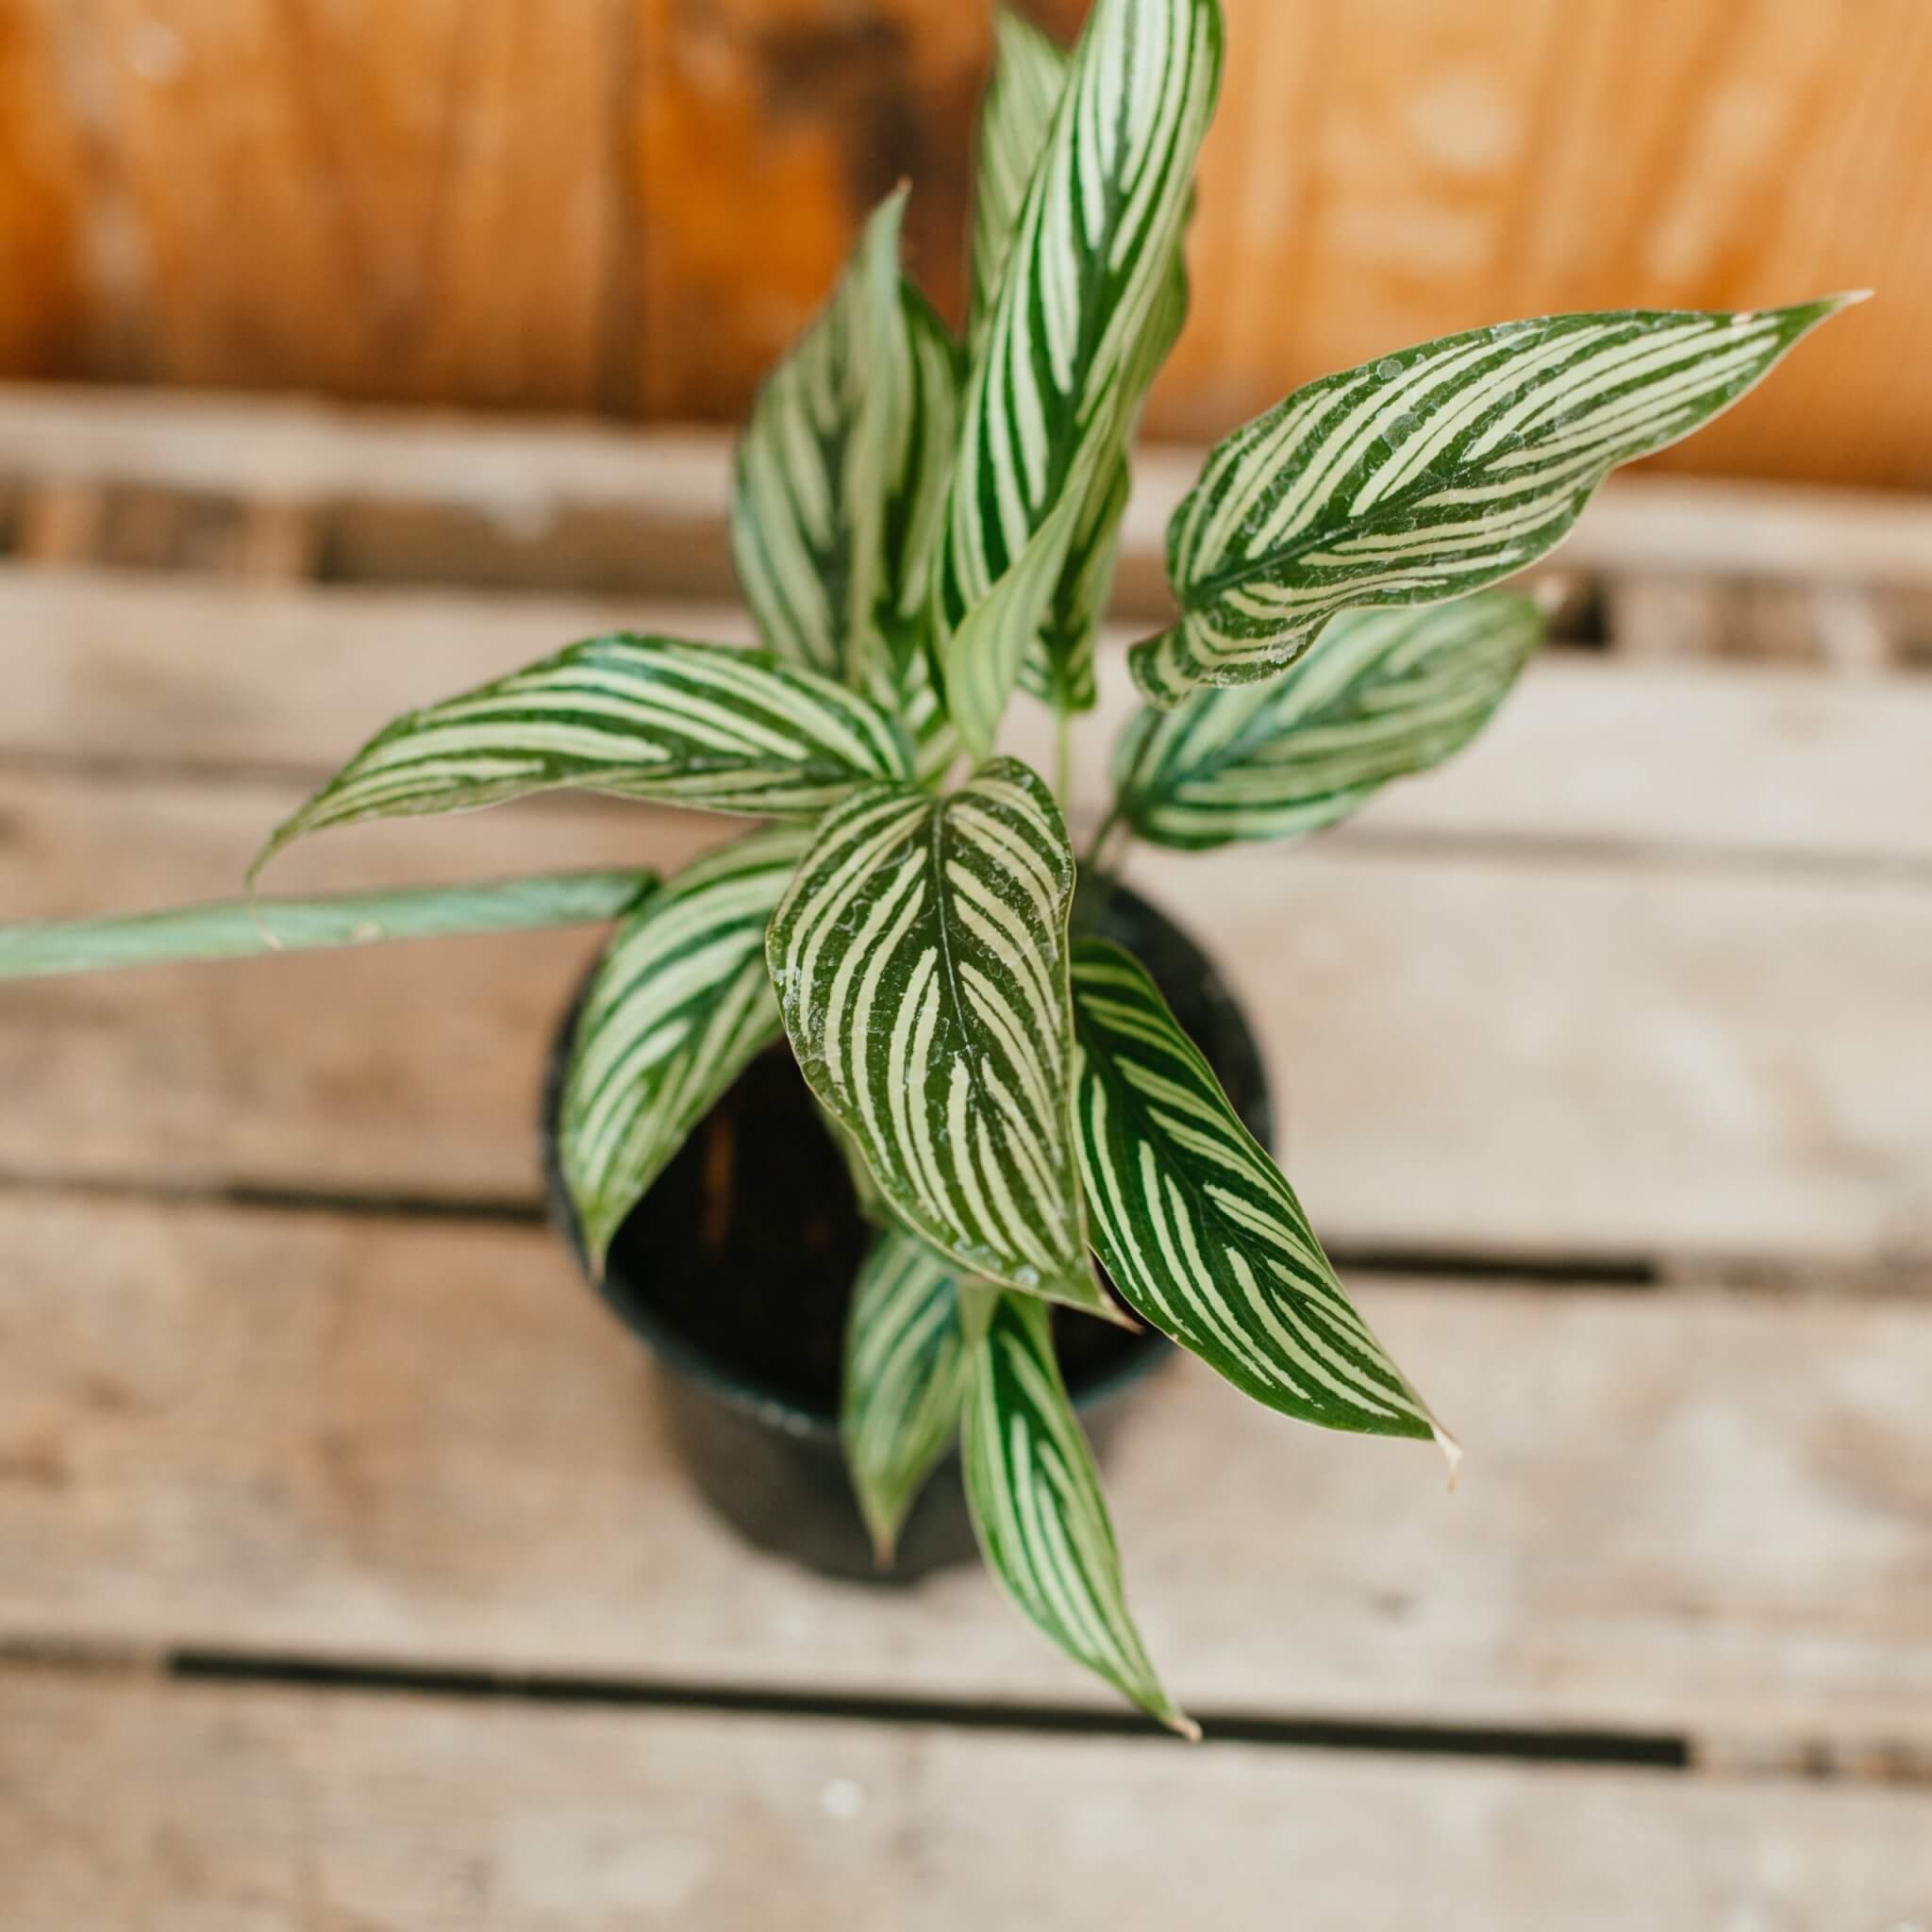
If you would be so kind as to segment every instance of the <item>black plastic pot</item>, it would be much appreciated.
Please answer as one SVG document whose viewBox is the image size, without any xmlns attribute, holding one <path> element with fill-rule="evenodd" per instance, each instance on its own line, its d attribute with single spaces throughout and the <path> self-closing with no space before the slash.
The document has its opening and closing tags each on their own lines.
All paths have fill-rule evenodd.
<svg viewBox="0 0 1932 1932">
<path fill-rule="evenodd" d="M 785 1046 L 763 1053 L 698 1127 L 613 1241 L 601 1295 L 658 1358 L 673 1436 L 703 1495 L 746 1540 L 834 1577 L 905 1582 L 975 1555 L 956 1457 L 941 1465 L 904 1528 L 895 1569 L 881 1580 L 845 1474 L 837 1428 L 837 1387 L 851 1282 L 869 1240 L 844 1163 Z M 1263 1067 L 1246 1022 L 1215 968 L 1187 935 L 1128 888 L 1084 887 L 1074 924 L 1118 941 L 1143 961 L 1253 1133 L 1267 1145 L 1273 1124 Z M 1173 1350 L 1165 1340 L 1057 1308 L 1055 1318 L 1063 1373 L 1097 1454 L 1103 1455 L 1129 1394 Z M 551 1217 L 583 1262 L 580 1230 L 561 1177 L 557 1131 L 563 1073 L 586 979 L 557 1037 L 546 1070 L 541 1132 Z"/>
</svg>

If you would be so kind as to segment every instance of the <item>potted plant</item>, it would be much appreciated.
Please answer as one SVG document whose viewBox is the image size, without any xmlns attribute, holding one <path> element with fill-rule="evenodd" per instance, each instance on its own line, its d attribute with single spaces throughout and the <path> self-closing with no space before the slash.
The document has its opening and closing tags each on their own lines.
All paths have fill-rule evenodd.
<svg viewBox="0 0 1932 1932">
<path fill-rule="evenodd" d="M 899 268 L 903 189 L 873 216 L 827 309 L 763 389 L 739 451 L 733 539 L 760 650 L 605 636 L 389 724 L 272 836 L 255 870 L 295 839 L 365 819 L 473 808 L 566 785 L 764 822 L 670 881 L 606 874 L 297 902 L 248 901 L 128 920 L 0 931 L 0 974 L 612 918 L 618 925 L 565 1027 L 550 1092 L 551 1162 L 564 1220 L 607 1294 L 672 1357 L 701 1480 L 754 1533 L 759 1509 L 837 1541 L 806 1469 L 833 1429 L 797 1391 L 841 1383 L 837 1422 L 860 1512 L 883 1555 L 957 1434 L 972 1527 L 1000 1582 L 1048 1637 L 1148 1712 L 1185 1732 L 1129 1618 L 1113 1535 L 1060 1356 L 1090 1394 L 1129 1378 L 1164 1336 L 1281 1414 L 1343 1431 L 1451 1441 L 1355 1310 L 1265 1141 L 1268 1111 L 1252 1042 L 1201 953 L 1117 880 L 1128 839 L 1185 849 L 1308 835 L 1463 745 L 1501 702 L 1540 640 L 1537 607 L 1490 587 L 1551 549 L 1612 467 L 1682 437 L 1740 396 L 1844 298 L 1747 313 L 1607 312 L 1517 321 L 1398 352 L 1305 387 L 1216 447 L 1168 533 L 1175 621 L 1130 654 L 1144 707 L 1116 748 L 1113 805 L 1078 859 L 1065 822 L 1068 724 L 1094 705 L 1094 637 L 1109 587 L 1140 408 L 1185 314 L 1184 229 L 1224 56 L 1216 0 L 1099 0 L 1072 55 L 1008 15 L 983 122 L 969 329 L 958 343 Z M 1016 690 L 1048 705 L 1059 723 L 1056 782 L 995 748 Z"/>
</svg>

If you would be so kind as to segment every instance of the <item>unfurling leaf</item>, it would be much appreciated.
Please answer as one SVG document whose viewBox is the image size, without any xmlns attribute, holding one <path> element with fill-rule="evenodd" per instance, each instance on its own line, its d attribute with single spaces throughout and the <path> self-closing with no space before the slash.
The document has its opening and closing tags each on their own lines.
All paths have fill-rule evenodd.
<svg viewBox="0 0 1932 1932">
<path fill-rule="evenodd" d="M 956 1436 L 966 1381 L 967 1358 L 957 1270 L 910 1234 L 895 1227 L 877 1234 L 858 1276 L 847 1327 L 841 1413 L 841 1440 L 854 1488 L 882 1564 L 889 1563 L 900 1530 L 916 1496 Z"/>
<path fill-rule="evenodd" d="M 592 1268 L 600 1270 L 611 1238 L 694 1127 L 758 1052 L 782 1033 L 763 953 L 766 926 L 811 836 L 808 827 L 782 826 L 754 833 L 694 863 L 633 915 L 616 934 L 591 984 L 575 1027 L 560 1113 L 560 1158 Z"/>
<path fill-rule="evenodd" d="M 1119 1291 L 1134 1310 L 1272 1409 L 1331 1428 L 1441 1441 L 1453 1457 L 1453 1447 L 1352 1307 L 1284 1176 L 1240 1121 L 1208 1066 L 1139 962 L 1108 941 L 1089 939 L 1075 942 L 1076 1139 L 1094 1245 Z"/>
<path fill-rule="evenodd" d="M 1069 1126 L 1071 1051 L 1067 930 L 1075 867 L 1062 820 L 1045 786 L 1021 763 L 1000 758 L 981 767 L 964 788 L 940 799 L 904 783 L 877 785 L 855 795 L 823 824 L 769 930 L 769 960 L 789 1035 L 808 1083 L 851 1134 L 882 1191 L 908 1225 L 965 1273 L 1107 1314 L 1112 1309 L 1089 1267 Z"/>
<path fill-rule="evenodd" d="M 1216 0 L 1097 0 L 1027 187 L 969 381 L 960 450 L 934 591 L 945 701 L 968 748 L 985 754 L 1027 654 L 1039 637 L 1080 530 L 1101 527 L 1091 505 L 1108 500 L 1148 372 L 1148 339 L 1157 310 L 1171 301 L 1174 254 L 1190 201 L 1192 166 L 1218 89 L 1223 42 Z"/>
<path fill-rule="evenodd" d="M 252 872 L 296 838 L 334 824 L 467 809 L 567 787 L 754 816 L 806 817 L 817 814 L 860 785 L 911 771 L 906 741 L 891 716 L 832 680 L 765 656 L 722 646 L 619 635 L 582 642 L 521 672 L 394 721 L 275 832 Z"/>
<path fill-rule="evenodd" d="M 1192 1739 L 1200 1734 L 1163 1689 L 1127 1608 L 1120 1557 L 1091 1452 L 1069 1400 L 1054 1354 L 1047 1308 L 1028 1298 L 1001 1294 L 974 1324 L 969 1385 L 962 1415 L 962 1460 L 972 1517 L 987 1563 L 1022 1612 L 1074 1660 L 1093 1672 L 1163 1724 Z"/>
<path fill-rule="evenodd" d="M 738 453 L 731 534 L 739 575 L 766 648 L 858 689 L 896 711 L 922 750 L 921 770 L 941 767 L 952 754 L 924 648 L 930 567 L 941 523 L 957 436 L 961 374 L 958 351 L 930 308 L 899 273 L 899 239 L 906 196 L 902 189 L 874 213 L 825 311 L 764 384 Z"/>
<path fill-rule="evenodd" d="M 1472 740 L 1506 696 L 1542 638 L 1542 615 L 1529 597 L 1483 591 L 1447 606 L 1343 613 L 1324 633 L 1319 643 L 1271 683 L 1201 691 L 1172 712 L 1142 711 L 1123 736 L 1114 762 L 1122 815 L 1141 839 L 1186 850 L 1300 836 L 1332 824 L 1357 809 L 1391 780 L 1438 765 Z"/>
<path fill-rule="evenodd" d="M 1326 620 L 1348 608 L 1438 603 L 1497 581 L 1545 553 L 1567 532 L 1610 469 L 1682 438 L 1741 396 L 1804 335 L 1845 305 L 1837 297 L 1787 308 L 1739 313 L 1627 311 L 1550 317 L 1471 331 L 1401 352 L 1309 385 L 1220 444 L 1169 527 L 1169 572 L 1183 611 L 1178 625 L 1132 652 L 1133 675 L 1150 702 L 1168 708 L 1197 687 L 1267 680 L 1301 655 Z"/>
</svg>

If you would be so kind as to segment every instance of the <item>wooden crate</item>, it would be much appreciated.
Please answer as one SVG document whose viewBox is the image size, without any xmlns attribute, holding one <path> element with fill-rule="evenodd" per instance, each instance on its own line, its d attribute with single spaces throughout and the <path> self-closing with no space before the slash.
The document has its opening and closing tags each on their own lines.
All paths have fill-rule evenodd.
<svg viewBox="0 0 1932 1932">
<path fill-rule="evenodd" d="M 1192 1753 L 1130 1724 L 969 1573 L 899 1595 L 817 1583 L 733 1541 L 671 1464 L 648 1373 L 539 1224 L 530 1115 L 544 1041 L 591 941 L 570 933 L 9 987 L 0 1001 L 0 1923 L 10 1932 L 113 1928 L 938 1927 L 1307 1924 L 1354 1927 L 1904 1926 L 1932 1915 L 1932 687 L 1924 678 L 1931 512 L 1913 503 L 1640 479 L 1613 486 L 1545 578 L 1571 617 L 1499 725 L 1464 758 L 1306 847 L 1135 862 L 1134 878 L 1208 938 L 1254 1015 L 1285 1109 L 1296 1183 L 1371 1315 L 1469 1445 L 1455 1496 L 1425 1451 L 1294 1429 L 1184 1368 L 1152 1392 L 1111 1473 L 1129 1578 L 1150 1643 L 1211 1740 Z M 722 573 L 725 453 L 713 440 L 20 390 L 0 395 L 0 909 L 56 916 L 226 893 L 272 820 L 389 713 L 612 622 L 742 638 Z M 719 835 L 707 821 L 591 801 L 320 839 L 290 857 L 278 888 L 683 858 Z M 1127 707 L 1118 644 L 1158 608 L 1155 537 L 1191 458 L 1154 452 L 1134 513 L 1123 608 L 1074 799 L 1093 818 L 1108 726 Z"/>
</svg>

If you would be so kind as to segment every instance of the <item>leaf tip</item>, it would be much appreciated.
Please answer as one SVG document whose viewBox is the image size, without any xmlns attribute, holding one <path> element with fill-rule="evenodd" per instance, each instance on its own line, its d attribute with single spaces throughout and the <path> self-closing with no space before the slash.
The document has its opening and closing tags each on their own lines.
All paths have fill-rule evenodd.
<svg viewBox="0 0 1932 1932">
<path fill-rule="evenodd" d="M 1465 1452 L 1457 1438 L 1431 1418 L 1430 1423 L 1431 1434 L 1447 1465 L 1448 1488 L 1451 1494 L 1457 1491 Z"/>
<path fill-rule="evenodd" d="M 1190 1745 L 1200 1745 L 1204 1740 L 1204 1733 L 1199 1724 L 1177 1707 L 1171 1707 L 1160 1713 L 1160 1721 L 1165 1727 Z"/>
</svg>

